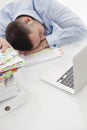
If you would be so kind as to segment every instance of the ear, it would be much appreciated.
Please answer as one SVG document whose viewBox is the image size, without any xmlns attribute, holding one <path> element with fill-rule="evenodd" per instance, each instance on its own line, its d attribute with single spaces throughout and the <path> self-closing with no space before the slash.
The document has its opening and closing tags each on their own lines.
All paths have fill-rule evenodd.
<svg viewBox="0 0 87 130">
<path fill-rule="evenodd" d="M 29 17 L 25 17 L 24 19 L 25 23 L 29 23 L 29 24 L 33 23 L 33 19 Z"/>
</svg>

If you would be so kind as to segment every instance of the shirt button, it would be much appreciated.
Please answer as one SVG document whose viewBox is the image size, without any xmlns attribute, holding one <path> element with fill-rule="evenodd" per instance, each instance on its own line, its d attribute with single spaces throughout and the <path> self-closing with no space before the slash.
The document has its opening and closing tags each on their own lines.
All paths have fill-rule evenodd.
<svg viewBox="0 0 87 130">
<path fill-rule="evenodd" d="M 56 47 L 56 44 L 52 45 L 55 47 Z"/>
</svg>

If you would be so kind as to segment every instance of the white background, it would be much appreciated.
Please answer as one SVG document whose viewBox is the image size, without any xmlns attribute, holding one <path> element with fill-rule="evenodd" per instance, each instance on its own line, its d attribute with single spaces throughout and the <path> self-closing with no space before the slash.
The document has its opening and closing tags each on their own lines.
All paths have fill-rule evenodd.
<svg viewBox="0 0 87 130">
<path fill-rule="evenodd" d="M 47 63 L 44 63 L 27 68 L 26 68 L 22 71 L 18 73 L 17 78 L 17 79 L 19 82 L 19 84 L 23 85 L 27 91 L 28 95 L 28 100 L 26 104 L 20 108 L 11 113 L 4 117 L 0 119 L 0 130 L 87 130 L 87 88 L 85 88 L 80 92 L 76 95 L 73 96 L 56 88 L 46 84 L 40 81 L 39 78 L 40 74 L 44 72 L 43 71 L 51 66 L 52 67 L 55 63 L 57 66 L 58 61 L 56 59 L 55 61 L 51 61 Z M 87 23 L 87 13 L 86 0 L 60 0 L 60 2 L 66 5 L 82 18 L 86 25 Z M 0 0 L 0 7 L 2 7 L 10 1 L 13 1 L 11 0 Z"/>
</svg>

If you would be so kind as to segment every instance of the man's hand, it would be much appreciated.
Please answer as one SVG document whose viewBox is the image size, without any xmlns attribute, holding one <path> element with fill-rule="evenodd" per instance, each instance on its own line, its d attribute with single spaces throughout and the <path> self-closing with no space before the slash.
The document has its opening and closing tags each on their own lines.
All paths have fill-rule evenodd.
<svg viewBox="0 0 87 130">
<path fill-rule="evenodd" d="M 44 49 L 49 47 L 48 43 L 46 39 L 44 39 L 44 40 L 40 42 L 39 46 L 38 46 L 30 51 L 24 52 L 25 57 L 26 56 L 40 51 Z"/>
<path fill-rule="evenodd" d="M 3 38 L 0 38 L 0 48 L 2 52 L 6 52 L 4 51 L 8 48 L 9 48 L 13 47 L 7 42 L 8 41 Z"/>
</svg>

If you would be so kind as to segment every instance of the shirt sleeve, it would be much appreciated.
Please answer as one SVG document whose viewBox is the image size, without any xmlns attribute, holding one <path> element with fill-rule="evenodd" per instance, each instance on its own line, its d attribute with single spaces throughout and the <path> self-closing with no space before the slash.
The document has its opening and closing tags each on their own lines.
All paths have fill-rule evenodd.
<svg viewBox="0 0 87 130">
<path fill-rule="evenodd" d="M 84 39 L 85 38 L 87 38 L 87 32 L 86 28 L 84 28 L 72 27 L 74 26 L 67 28 L 60 31 L 52 32 L 52 34 L 46 36 L 46 38 L 50 47 L 52 48 L 56 47 L 60 47 L 66 44 L 68 44 L 72 43 L 77 42 Z"/>
<path fill-rule="evenodd" d="M 6 38 L 6 34 L 5 33 L 7 25 L 12 21 L 13 11 L 14 5 L 15 4 L 11 3 L 7 5 L 2 9 L 0 11 L 0 37 Z"/>
<path fill-rule="evenodd" d="M 51 35 L 46 36 L 48 43 L 50 47 L 54 47 L 64 45 L 68 43 L 76 42 L 84 38 L 85 37 L 87 37 L 87 28 L 78 16 L 75 14 L 69 9 L 63 5 L 59 3 L 57 2 L 59 1 L 54 0 L 50 0 L 50 5 L 48 9 L 48 16 L 47 14 L 48 19 L 50 19 L 58 25 L 61 29 L 62 30 L 59 30 L 54 33 L 50 34 Z"/>
<path fill-rule="evenodd" d="M 21 2 L 21 0 L 16 0 L 10 3 L 5 6 L 4 7 L 4 8 L 0 10 L 0 37 L 6 38 L 6 36 L 5 32 L 8 25 L 8 24 L 14 20 L 15 14 L 17 14 L 18 11 L 23 10 L 24 7 L 24 9 L 27 8 L 28 4 L 27 6 L 26 3 L 31 0 L 26 0 Z"/>
</svg>

